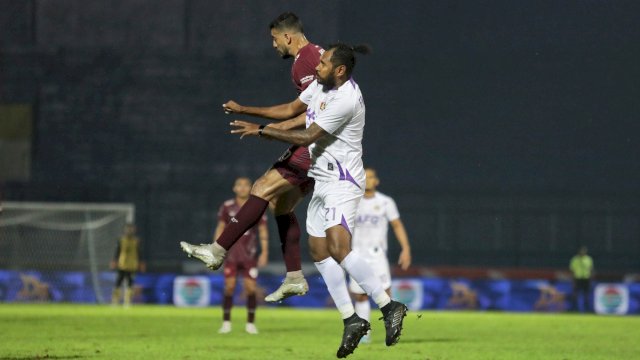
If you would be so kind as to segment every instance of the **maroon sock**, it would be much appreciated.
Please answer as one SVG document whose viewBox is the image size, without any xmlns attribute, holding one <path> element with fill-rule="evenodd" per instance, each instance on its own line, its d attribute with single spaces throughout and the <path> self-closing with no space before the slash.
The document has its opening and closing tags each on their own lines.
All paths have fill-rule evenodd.
<svg viewBox="0 0 640 360">
<path fill-rule="evenodd" d="M 247 322 L 252 324 L 255 320 L 255 314 L 257 303 L 255 294 L 252 294 L 247 296 Z"/>
<path fill-rule="evenodd" d="M 302 270 L 301 269 L 300 238 L 301 231 L 295 214 L 293 213 L 276 216 L 276 222 L 281 243 L 281 247 L 286 267 L 287 272 Z"/>
<path fill-rule="evenodd" d="M 229 250 L 234 243 L 248 230 L 257 224 L 268 206 L 268 201 L 253 195 L 250 196 L 246 203 L 242 206 L 240 210 L 225 227 L 224 230 L 216 242 L 225 249 Z"/>
<path fill-rule="evenodd" d="M 223 304 L 223 321 L 230 321 L 231 317 L 231 311 L 233 304 L 233 296 L 229 296 L 225 295 L 224 297 Z"/>
</svg>

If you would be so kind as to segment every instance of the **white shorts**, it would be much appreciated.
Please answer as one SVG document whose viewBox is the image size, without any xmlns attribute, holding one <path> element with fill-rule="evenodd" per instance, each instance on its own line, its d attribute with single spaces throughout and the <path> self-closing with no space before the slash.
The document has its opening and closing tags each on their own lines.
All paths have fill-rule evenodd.
<svg viewBox="0 0 640 360">
<path fill-rule="evenodd" d="M 385 252 L 380 249 L 376 251 L 370 249 L 365 252 L 359 251 L 358 253 L 367 263 L 372 269 L 375 275 L 381 282 L 385 290 L 391 288 L 391 280 L 389 263 Z M 352 277 L 350 277 L 349 284 L 349 291 L 355 294 L 367 294 L 357 283 Z"/>
<path fill-rule="evenodd" d="M 336 225 L 343 225 L 351 234 L 355 224 L 356 212 L 364 191 L 348 181 L 342 181 L 324 182 L 316 181 L 312 197 L 308 207 L 306 225 L 308 234 L 315 237 L 326 237 L 326 230 Z"/>
</svg>

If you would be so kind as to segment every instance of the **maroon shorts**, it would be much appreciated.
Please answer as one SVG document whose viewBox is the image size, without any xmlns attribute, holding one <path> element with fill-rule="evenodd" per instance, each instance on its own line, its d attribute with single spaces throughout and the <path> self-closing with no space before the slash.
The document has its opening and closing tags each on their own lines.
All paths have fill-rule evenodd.
<svg viewBox="0 0 640 360">
<path fill-rule="evenodd" d="M 311 160 L 309 152 L 306 147 L 298 146 L 294 145 L 287 149 L 284 153 L 273 166 L 280 174 L 284 178 L 291 184 L 299 187 L 304 195 L 306 195 L 312 191 L 314 186 L 314 180 L 306 175 L 311 165 Z"/>
<path fill-rule="evenodd" d="M 245 278 L 256 279 L 258 274 L 257 263 L 256 259 L 251 261 L 239 262 L 228 262 L 228 261 L 224 263 L 224 277 L 235 277 L 239 275 Z"/>
</svg>

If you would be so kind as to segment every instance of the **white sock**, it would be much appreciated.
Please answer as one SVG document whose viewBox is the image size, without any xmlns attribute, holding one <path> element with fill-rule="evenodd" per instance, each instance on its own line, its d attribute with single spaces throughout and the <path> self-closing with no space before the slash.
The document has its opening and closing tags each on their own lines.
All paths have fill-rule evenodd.
<svg viewBox="0 0 640 360">
<path fill-rule="evenodd" d="M 223 257 L 223 258 L 226 257 L 227 250 L 225 249 L 220 245 L 216 242 L 214 242 L 211 246 L 211 252 L 215 255 Z"/>
<path fill-rule="evenodd" d="M 348 273 L 377 305 L 380 308 L 390 303 L 391 300 L 383 287 L 382 283 L 375 275 L 369 264 L 366 263 L 358 254 L 353 251 L 351 251 L 343 260 L 340 265 Z"/>
<path fill-rule="evenodd" d="M 303 278 L 304 276 L 301 269 L 296 271 L 287 272 L 286 274 L 286 278 L 294 279 Z"/>
<path fill-rule="evenodd" d="M 335 304 L 343 319 L 350 318 L 355 312 L 347 287 L 344 270 L 340 266 L 333 258 L 330 257 L 319 262 L 315 262 L 315 265 L 322 277 Z"/>
<path fill-rule="evenodd" d="M 355 304 L 355 310 L 358 316 L 363 319 L 369 321 L 371 308 L 369 300 L 368 299 L 364 301 L 356 301 Z"/>
</svg>

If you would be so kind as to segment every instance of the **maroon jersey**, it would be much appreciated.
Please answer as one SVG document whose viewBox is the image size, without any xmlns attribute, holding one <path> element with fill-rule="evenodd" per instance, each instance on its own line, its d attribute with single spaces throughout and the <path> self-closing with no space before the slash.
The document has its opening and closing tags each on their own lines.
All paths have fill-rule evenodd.
<svg viewBox="0 0 640 360">
<path fill-rule="evenodd" d="M 299 187 L 304 195 L 312 191 L 315 181 L 307 176 L 307 172 L 311 165 L 311 159 L 307 148 L 294 145 L 287 149 L 284 153 L 273 166 L 279 173 L 279 174 L 291 184 Z M 316 74 L 316 68 L 320 62 L 320 58 L 324 50 L 320 46 L 310 43 L 300 49 L 294 60 L 291 70 L 291 77 L 299 95 L 304 90 L 315 80 Z"/>
<path fill-rule="evenodd" d="M 307 44 L 307 45 L 300 49 L 294 60 L 291 70 L 291 74 L 292 80 L 297 90 L 298 94 L 305 90 L 308 85 L 312 83 L 316 76 L 316 68 L 320 62 L 320 58 L 324 50 L 320 46 L 310 43 Z"/>
<path fill-rule="evenodd" d="M 263 214 L 259 222 L 253 227 L 243 234 L 240 238 L 229 250 L 226 257 L 226 262 L 239 263 L 255 261 L 257 257 L 257 250 L 258 246 L 257 242 L 258 228 L 261 225 L 266 224 L 266 216 Z M 238 213 L 241 207 L 234 198 L 224 202 L 220 207 L 218 213 L 218 220 L 227 223 Z"/>
</svg>

